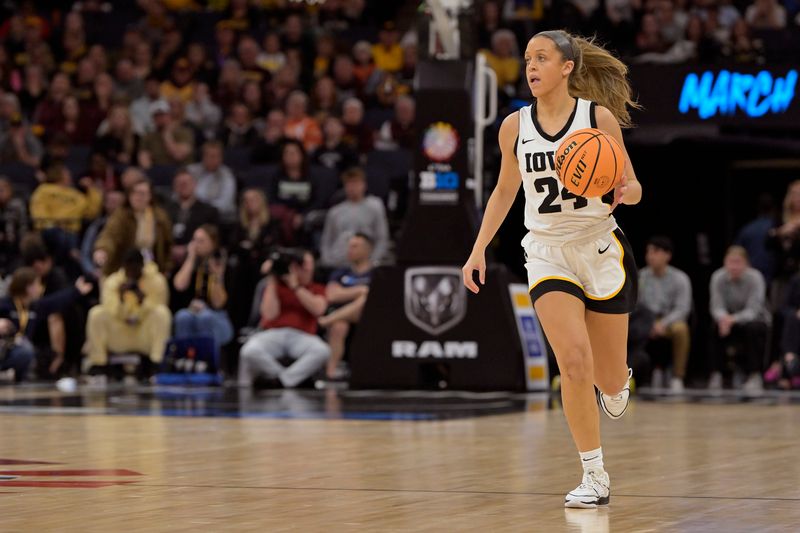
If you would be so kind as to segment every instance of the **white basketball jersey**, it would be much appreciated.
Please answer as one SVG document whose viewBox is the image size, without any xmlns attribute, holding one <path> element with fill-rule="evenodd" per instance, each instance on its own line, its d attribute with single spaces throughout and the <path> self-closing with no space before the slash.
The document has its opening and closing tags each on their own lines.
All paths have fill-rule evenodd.
<svg viewBox="0 0 800 533">
<path fill-rule="evenodd" d="M 575 197 L 564 188 L 555 171 L 555 152 L 565 137 L 575 131 L 596 126 L 595 103 L 582 99 L 576 99 L 576 104 L 571 115 L 562 130 L 552 137 L 542 130 L 535 115 L 535 103 L 519 110 L 519 135 L 515 146 L 526 199 L 524 224 L 529 231 L 523 242 L 523 246 L 532 239 L 541 238 L 548 241 L 567 242 L 584 235 L 586 231 L 600 226 L 617 227 L 610 214 L 610 206 L 598 198 Z"/>
</svg>

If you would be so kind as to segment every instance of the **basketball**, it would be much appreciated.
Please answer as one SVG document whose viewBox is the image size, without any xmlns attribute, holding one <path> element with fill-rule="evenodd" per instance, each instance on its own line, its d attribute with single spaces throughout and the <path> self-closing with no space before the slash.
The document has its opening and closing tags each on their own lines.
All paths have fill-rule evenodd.
<svg viewBox="0 0 800 533">
<path fill-rule="evenodd" d="M 576 195 L 590 198 L 602 196 L 612 190 L 624 172 L 625 162 L 624 152 L 615 139 L 601 130 L 592 128 L 587 128 L 576 131 L 568 136 L 558 148 L 556 159 L 556 171 L 564 186 L 568 191 Z"/>
</svg>

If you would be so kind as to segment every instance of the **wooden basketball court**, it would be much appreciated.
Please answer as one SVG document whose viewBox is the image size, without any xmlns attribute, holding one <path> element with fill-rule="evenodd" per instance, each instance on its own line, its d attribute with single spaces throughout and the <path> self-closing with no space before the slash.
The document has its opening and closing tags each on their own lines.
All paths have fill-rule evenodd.
<svg viewBox="0 0 800 533">
<path fill-rule="evenodd" d="M 543 397 L 498 395 L 425 395 L 421 393 L 274 392 L 256 398 L 248 391 L 204 394 L 198 391 L 123 389 L 65 395 L 49 390 L 0 388 L 0 531 L 586 531 L 795 531 L 800 523 L 800 465 L 800 407 L 790 401 L 684 401 L 666 402 L 637 400 L 622 421 L 603 420 L 604 451 L 612 483 L 611 507 L 599 510 L 564 510 L 563 495 L 579 482 L 580 468 L 561 410 Z"/>
</svg>

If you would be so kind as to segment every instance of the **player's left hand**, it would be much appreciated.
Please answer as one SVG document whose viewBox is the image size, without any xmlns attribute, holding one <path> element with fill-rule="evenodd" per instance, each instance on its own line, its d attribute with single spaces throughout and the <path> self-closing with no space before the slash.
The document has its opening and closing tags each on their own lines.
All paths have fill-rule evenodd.
<svg viewBox="0 0 800 533">
<path fill-rule="evenodd" d="M 624 196 L 627 192 L 628 188 L 627 184 L 628 180 L 627 176 L 623 174 L 618 184 L 615 188 L 614 193 L 614 200 L 611 206 L 611 211 L 613 211 L 619 204 L 623 203 Z"/>
</svg>

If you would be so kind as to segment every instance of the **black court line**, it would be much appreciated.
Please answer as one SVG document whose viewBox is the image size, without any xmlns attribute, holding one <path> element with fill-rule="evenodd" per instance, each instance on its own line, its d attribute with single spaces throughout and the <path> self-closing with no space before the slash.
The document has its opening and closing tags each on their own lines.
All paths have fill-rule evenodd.
<svg viewBox="0 0 800 533">
<path fill-rule="evenodd" d="M 501 491 L 456 491 L 421 489 L 394 489 L 372 488 L 340 488 L 306 487 L 265 486 L 230 485 L 172 484 L 150 484 L 135 482 L 125 486 L 130 487 L 192 488 L 237 489 L 296 491 L 323 491 L 395 493 L 446 494 L 461 495 L 508 495 L 531 496 L 563 496 L 564 493 Z M 700 496 L 624 494 L 614 493 L 614 497 L 639 498 L 699 499 L 745 501 L 749 500 L 766 501 L 800 501 L 800 497 L 796 498 L 741 497 L 723 496 Z"/>
</svg>

